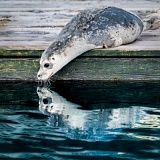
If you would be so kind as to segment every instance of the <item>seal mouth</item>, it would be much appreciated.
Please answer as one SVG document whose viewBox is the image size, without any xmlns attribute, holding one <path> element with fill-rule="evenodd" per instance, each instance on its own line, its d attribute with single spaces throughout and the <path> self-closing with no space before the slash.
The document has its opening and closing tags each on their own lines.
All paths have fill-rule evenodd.
<svg viewBox="0 0 160 160">
<path fill-rule="evenodd" d="M 37 74 L 37 78 L 40 82 L 41 81 L 47 82 L 52 76 L 53 75 L 47 76 L 46 76 L 42 74 Z M 42 77 L 42 75 L 43 75 L 43 76 Z"/>
<path fill-rule="evenodd" d="M 37 74 L 37 79 L 39 80 L 46 81 L 53 75 L 52 72 L 46 71 L 48 72 L 45 72 L 40 69 Z"/>
</svg>

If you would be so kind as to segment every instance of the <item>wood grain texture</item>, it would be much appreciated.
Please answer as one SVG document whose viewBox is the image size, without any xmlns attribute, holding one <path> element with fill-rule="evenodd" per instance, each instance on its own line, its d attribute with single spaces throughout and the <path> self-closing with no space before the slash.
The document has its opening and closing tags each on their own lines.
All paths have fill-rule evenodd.
<svg viewBox="0 0 160 160">
<path fill-rule="evenodd" d="M 40 0 L 29 0 L 31 1 L 23 0 L 10 0 L 6 1 L 2 0 L 0 2 L 0 49 L 34 49 L 40 50 L 40 49 L 44 50 L 55 38 L 61 30 L 70 20 L 72 18 L 79 12 L 87 8 L 95 7 L 100 6 L 98 7 L 107 6 L 116 6 L 130 11 L 137 12 L 137 14 L 147 13 L 148 15 L 150 12 L 154 13 L 159 10 L 160 3 L 159 1 L 145 0 L 136 2 L 136 0 L 123 0 L 118 2 L 114 0 L 107 1 L 76 0 L 67 0 L 69 1 L 61 0 L 57 1 L 47 0 L 48 1 Z M 121 50 L 156 50 L 160 48 L 157 44 L 160 43 L 160 30 L 156 31 L 148 32 L 143 33 L 136 43 L 116 48 L 116 49 Z"/>
<path fill-rule="evenodd" d="M 154 57 L 160 57 L 160 51 L 158 50 L 135 50 L 137 51 L 131 50 L 115 50 L 109 49 L 111 50 L 103 49 L 95 49 L 88 51 L 79 56 L 80 58 L 87 57 L 91 57 L 95 58 L 96 57 L 101 58 L 105 57 L 114 58 L 118 57 L 120 58 L 124 57 L 128 58 L 135 57 L 139 58 L 138 57 L 142 58 L 143 57 L 147 58 Z M 25 58 L 29 57 L 27 58 L 40 58 L 42 53 L 45 51 L 43 50 L 0 50 L 0 57 L 3 58 L 12 58 L 14 57 Z"/>
<path fill-rule="evenodd" d="M 52 78 L 52 80 L 93 80 L 114 81 L 145 81 L 160 80 L 160 58 L 110 58 L 82 57 L 84 58 L 79 57 L 74 60 L 67 65 L 55 75 Z M 35 81 L 37 80 L 36 76 L 39 68 L 39 59 L 33 58 L 2 58 L 4 59 L 0 59 L 0 80 L 18 80 Z"/>
<path fill-rule="evenodd" d="M 119 81 L 124 81 L 128 80 L 132 81 L 137 80 L 137 81 L 142 80 L 140 81 L 151 80 L 159 80 L 160 78 L 160 69 L 159 65 L 160 63 L 160 59 L 158 58 L 146 58 L 148 59 L 142 58 L 84 58 L 82 59 L 77 59 L 71 63 L 66 67 L 63 68 L 55 77 L 56 79 L 71 80 L 79 80 L 77 79 L 84 80 L 94 80 Z"/>
<path fill-rule="evenodd" d="M 1 80 L 26 80 L 30 81 L 31 80 L 35 80 L 36 78 L 36 72 L 38 71 L 38 67 L 39 61 L 38 59 L 32 59 L 26 58 L 21 59 L 11 58 L 7 59 L 1 58 L 0 61 L 0 71 L 1 69 L 0 76 Z"/>
</svg>

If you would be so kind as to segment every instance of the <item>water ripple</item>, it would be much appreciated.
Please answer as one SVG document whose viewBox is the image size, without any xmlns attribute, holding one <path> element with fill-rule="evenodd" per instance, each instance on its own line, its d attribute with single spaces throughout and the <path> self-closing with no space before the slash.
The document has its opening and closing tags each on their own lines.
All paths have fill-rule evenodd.
<svg viewBox="0 0 160 160">
<path fill-rule="evenodd" d="M 139 159 L 137 160 L 146 159 L 159 159 L 160 155 L 160 111 L 158 106 L 153 107 L 137 106 L 128 104 L 128 107 L 115 108 L 111 108 L 88 110 L 83 109 L 82 106 L 68 101 L 57 93 L 53 91 L 44 88 L 39 90 L 39 108 L 22 110 L 4 110 L 0 114 L 0 159 L 32 159 L 34 160 L 39 159 L 68 160 L 79 159 L 85 160 L 91 158 L 99 160 L 108 159 L 124 159 L 132 160 Z"/>
</svg>

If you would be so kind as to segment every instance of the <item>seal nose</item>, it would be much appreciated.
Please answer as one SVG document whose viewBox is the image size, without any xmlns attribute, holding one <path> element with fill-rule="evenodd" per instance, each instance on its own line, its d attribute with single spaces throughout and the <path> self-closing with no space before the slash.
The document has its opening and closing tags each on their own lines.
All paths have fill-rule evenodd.
<svg viewBox="0 0 160 160">
<path fill-rule="evenodd" d="M 41 75 L 39 74 L 37 74 L 37 78 L 40 79 L 41 77 Z"/>
</svg>

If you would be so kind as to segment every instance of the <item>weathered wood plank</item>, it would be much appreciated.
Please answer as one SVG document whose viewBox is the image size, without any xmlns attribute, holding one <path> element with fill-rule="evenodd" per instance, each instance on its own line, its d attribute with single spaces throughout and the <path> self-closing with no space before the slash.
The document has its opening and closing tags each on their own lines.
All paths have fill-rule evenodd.
<svg viewBox="0 0 160 160">
<path fill-rule="evenodd" d="M 119 81 L 143 81 L 160 80 L 160 65 L 159 67 L 160 62 L 160 58 L 95 58 L 86 57 L 82 58 L 78 58 L 74 60 L 57 73 L 56 75 L 51 78 L 54 80 L 92 80 Z M 10 59 L 2 58 L 4 59 L 0 59 L 0 80 L 30 80 L 28 81 L 37 80 L 36 75 L 39 68 L 39 59 L 27 58 L 18 58 Z"/>
<path fill-rule="evenodd" d="M 3 49 L 11 49 L 9 50 L 14 49 L 33 49 L 37 50 L 39 49 L 41 50 L 47 47 L 50 43 L 51 42 L 37 41 L 12 41 L 14 42 L 8 41 L 3 41 L 1 42 L 1 46 L 0 48 Z"/>
<path fill-rule="evenodd" d="M 99 49 L 95 49 L 86 52 L 79 57 L 79 58 L 88 57 L 93 58 L 97 57 L 101 58 L 115 58 L 119 57 L 120 58 L 124 57 L 129 58 L 133 57 L 146 58 L 151 58 L 155 57 L 160 58 L 160 51 L 158 50 L 141 50 L 134 52 L 136 51 L 128 50 L 129 51 L 123 50 L 115 50 Z M 40 58 L 40 57 L 44 50 L 0 50 L 0 57 L 3 58 L 18 57 L 25 58 L 29 57 L 36 58 Z"/>
<path fill-rule="evenodd" d="M 0 71 L 1 69 L 0 76 L 1 80 L 7 79 L 14 80 L 14 79 L 21 80 L 31 80 L 35 79 L 37 70 L 38 70 L 38 60 L 36 59 L 7 59 L 1 58 L 0 61 Z"/>
<path fill-rule="evenodd" d="M 9 49 L 44 49 L 53 41 L 56 36 L 68 21 L 76 14 L 80 11 L 86 8 L 101 6 L 115 6 L 119 7 L 139 13 L 144 13 L 157 12 L 159 9 L 159 1 L 145 0 L 141 1 L 137 4 L 135 0 L 132 1 L 128 0 L 123 0 L 119 2 L 112 0 L 106 3 L 106 1 L 81 1 L 77 0 L 73 1 L 65 1 L 63 0 L 57 1 L 54 4 L 53 1 L 45 1 L 41 0 L 35 1 L 31 1 L 21 0 L 23 1 L 16 0 L 8 1 L 2 0 L 0 3 L 0 48 Z M 145 37 L 138 39 L 143 42 L 143 45 L 140 43 L 135 44 L 139 46 L 128 47 L 129 50 L 134 50 L 137 48 L 141 49 L 150 50 L 154 49 L 155 50 L 159 49 L 159 45 L 153 47 L 154 44 L 148 45 L 145 41 L 155 41 L 159 42 L 160 29 L 158 32 L 156 31 L 151 32 Z M 127 46 L 121 48 L 127 51 Z M 143 47 L 146 43 L 147 47 Z"/>
<path fill-rule="evenodd" d="M 93 58 L 97 57 L 101 58 L 102 57 L 109 58 L 107 57 L 111 58 L 115 58 L 119 57 L 120 58 L 124 57 L 129 58 L 135 57 L 139 58 L 137 57 L 142 58 L 151 58 L 155 57 L 159 58 L 160 56 L 160 52 L 158 49 L 157 51 L 155 50 L 156 51 L 150 50 L 151 51 L 147 50 L 146 51 L 144 50 L 136 51 L 136 52 L 131 50 L 125 51 L 127 50 L 113 50 L 99 49 L 95 49 L 90 51 L 89 51 L 81 55 L 79 58 L 86 57 L 93 57 Z"/>
<path fill-rule="evenodd" d="M 40 57 L 44 50 L 0 50 L 0 57 L 2 58 L 13 57 L 17 58 L 15 57 L 23 57 L 21 58 L 26 57 L 37 57 L 35 58 Z"/>
<path fill-rule="evenodd" d="M 81 59 L 77 59 L 71 63 L 66 67 L 63 68 L 55 77 L 56 79 L 69 80 L 79 80 L 77 79 L 86 80 L 115 80 L 123 81 L 128 80 L 132 81 L 137 80 L 145 81 L 158 80 L 160 79 L 160 66 L 159 68 L 160 59 L 158 58 L 146 58 L 148 59 L 142 58 L 99 58 L 85 58 Z"/>
<path fill-rule="evenodd" d="M 8 3 L 8 1 L 2 0 L 0 4 L 1 6 L 6 7 L 12 7 L 10 8 L 16 7 L 21 9 L 22 8 L 27 8 L 27 7 L 31 8 L 35 8 L 36 5 L 36 8 L 42 8 L 44 7 L 51 8 L 56 6 L 56 8 L 62 8 L 64 9 L 70 7 L 76 6 L 80 8 L 80 6 L 86 6 L 88 7 L 92 5 L 92 6 L 96 6 L 99 5 L 99 6 L 103 5 L 114 5 L 122 7 L 133 8 L 133 7 L 140 8 L 144 8 L 144 5 L 148 8 L 150 9 L 157 6 L 159 3 L 159 1 L 151 1 L 153 0 L 148 1 L 146 0 L 142 1 L 138 1 L 138 6 L 135 0 L 132 1 L 128 0 L 115 1 L 113 0 L 107 1 L 107 4 L 106 3 L 106 1 L 92 1 L 88 0 L 84 1 L 85 0 L 79 1 L 80 0 L 68 1 L 67 1 L 64 6 L 64 0 L 63 1 L 61 0 L 55 2 L 57 3 L 53 3 L 53 1 L 45 1 L 41 0 L 35 1 L 27 1 L 21 0 L 23 1 L 15 0 L 11 2 L 13 3 Z"/>
<path fill-rule="evenodd" d="M 51 41 L 24 41 L 26 40 L 18 42 L 17 41 L 11 42 L 13 41 L 1 41 L 1 49 L 30 49 L 39 50 L 43 50 L 48 47 L 51 43 Z M 142 41 L 137 41 L 133 43 L 132 44 L 124 45 L 114 48 L 110 49 L 113 50 L 131 50 L 135 51 L 140 50 L 159 50 L 160 48 L 159 43 L 160 45 L 159 41 L 146 41 L 145 43 Z"/>
</svg>

